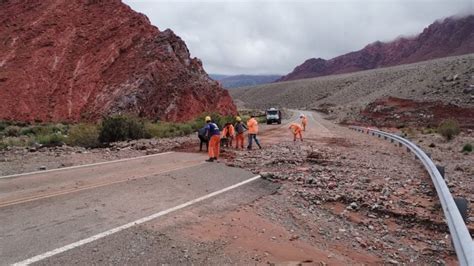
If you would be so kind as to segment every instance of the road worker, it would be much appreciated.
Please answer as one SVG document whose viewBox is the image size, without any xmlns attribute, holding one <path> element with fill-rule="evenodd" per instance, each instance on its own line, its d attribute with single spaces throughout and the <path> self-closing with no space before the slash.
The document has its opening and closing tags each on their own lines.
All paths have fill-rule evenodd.
<svg viewBox="0 0 474 266">
<path fill-rule="evenodd" d="M 236 149 L 239 149 L 239 143 L 242 150 L 243 148 L 244 150 L 244 132 L 248 129 L 244 123 L 242 121 L 241 117 L 237 116 L 236 119 L 237 122 L 236 122 L 234 126 L 236 135 L 235 137 L 236 141 Z"/>
<path fill-rule="evenodd" d="M 262 148 L 257 138 L 258 130 L 258 123 L 253 114 L 251 117 L 252 118 L 247 121 L 248 133 L 248 144 L 247 149 L 250 150 L 252 149 L 252 138 L 261 150 L 261 148 Z"/>
<path fill-rule="evenodd" d="M 206 151 L 210 150 L 209 149 L 209 140 L 207 135 L 206 134 L 206 126 L 204 126 L 204 127 L 198 130 L 198 137 L 200 140 L 200 147 L 199 151 L 202 151 L 203 145 L 204 143 L 206 146 Z"/>
<path fill-rule="evenodd" d="M 225 146 L 228 147 L 232 147 L 232 143 L 235 135 L 234 125 L 233 127 L 232 123 L 226 123 L 223 129 L 222 134 L 222 138 L 225 139 L 226 139 Z"/>
<path fill-rule="evenodd" d="M 289 127 L 289 128 L 292 132 L 294 136 L 294 141 L 298 140 L 297 139 L 297 136 L 299 136 L 300 140 L 303 141 L 302 132 L 302 128 L 299 124 L 295 123 L 292 123 Z"/>
<path fill-rule="evenodd" d="M 206 116 L 205 118 L 206 126 L 206 135 L 208 136 L 209 142 L 209 146 L 208 150 L 209 158 L 206 162 L 212 162 L 218 159 L 219 155 L 220 145 L 220 132 L 219 128 L 216 123 L 212 121 L 210 116 Z"/>
<path fill-rule="evenodd" d="M 305 130 L 307 123 L 307 119 L 305 115 L 303 114 L 300 115 L 301 121 L 301 123 L 303 131 L 305 131 Z"/>
</svg>

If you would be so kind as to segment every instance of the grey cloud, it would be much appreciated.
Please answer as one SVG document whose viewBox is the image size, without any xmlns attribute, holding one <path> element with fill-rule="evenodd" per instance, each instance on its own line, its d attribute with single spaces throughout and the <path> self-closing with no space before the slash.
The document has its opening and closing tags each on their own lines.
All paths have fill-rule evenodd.
<svg viewBox="0 0 474 266">
<path fill-rule="evenodd" d="M 152 23 L 162 30 L 169 27 L 185 41 L 192 55 L 201 59 L 208 73 L 234 74 L 285 74 L 291 71 L 295 66 L 312 57 L 331 58 L 341 54 L 360 49 L 376 40 L 389 41 L 401 36 L 410 36 L 420 32 L 435 20 L 458 14 L 474 14 L 474 0 L 367 0 L 263 1 L 213 1 L 131 0 L 125 0 L 133 9 L 148 16 Z"/>
</svg>

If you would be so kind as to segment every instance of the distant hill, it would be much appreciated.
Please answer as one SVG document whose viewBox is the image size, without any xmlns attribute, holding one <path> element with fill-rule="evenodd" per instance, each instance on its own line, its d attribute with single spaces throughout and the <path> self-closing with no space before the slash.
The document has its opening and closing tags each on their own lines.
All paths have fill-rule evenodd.
<svg viewBox="0 0 474 266">
<path fill-rule="evenodd" d="M 391 42 L 385 43 L 378 41 L 368 45 L 361 50 L 342 55 L 329 60 L 318 58 L 307 59 L 303 64 L 296 67 L 292 72 L 281 78 L 277 81 L 285 81 L 336 74 L 347 73 L 384 67 L 417 62 L 449 56 L 466 54 L 474 52 L 474 15 L 470 15 L 462 18 L 447 18 L 441 21 L 437 21 L 425 28 L 423 32 L 417 36 L 412 38 L 399 38 Z"/>
<path fill-rule="evenodd" d="M 252 86 L 269 83 L 273 82 L 282 77 L 281 75 L 236 75 L 232 76 L 230 75 L 210 74 L 209 76 L 213 79 L 220 82 L 224 88 L 235 88 L 248 86 Z"/>
</svg>

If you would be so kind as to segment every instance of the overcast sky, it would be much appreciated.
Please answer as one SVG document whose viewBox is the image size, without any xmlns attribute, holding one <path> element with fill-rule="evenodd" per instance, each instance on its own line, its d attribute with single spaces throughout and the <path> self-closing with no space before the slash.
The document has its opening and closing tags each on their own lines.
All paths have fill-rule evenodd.
<svg viewBox="0 0 474 266">
<path fill-rule="evenodd" d="M 287 1 L 253 0 L 230 1 L 218 0 L 199 1 L 193 0 L 123 0 L 135 10 L 145 14 L 159 30 L 171 29 L 186 42 L 192 56 L 200 58 L 206 71 L 213 74 L 286 74 L 307 59 L 320 57 L 327 59 L 352 51 L 358 50 L 377 40 L 390 41 L 399 36 L 410 36 L 419 33 L 427 26 L 436 20 L 454 15 L 474 14 L 474 0 L 311 0 Z"/>
</svg>

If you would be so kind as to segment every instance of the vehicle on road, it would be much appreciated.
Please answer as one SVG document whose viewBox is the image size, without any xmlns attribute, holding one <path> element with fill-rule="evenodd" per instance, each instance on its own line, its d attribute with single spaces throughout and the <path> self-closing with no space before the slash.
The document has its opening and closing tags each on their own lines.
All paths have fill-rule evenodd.
<svg viewBox="0 0 474 266">
<path fill-rule="evenodd" d="M 275 108 L 271 108 L 267 110 L 266 111 L 266 123 L 269 124 L 276 123 L 281 124 L 281 120 L 282 114 L 281 116 L 281 111 Z"/>
</svg>

